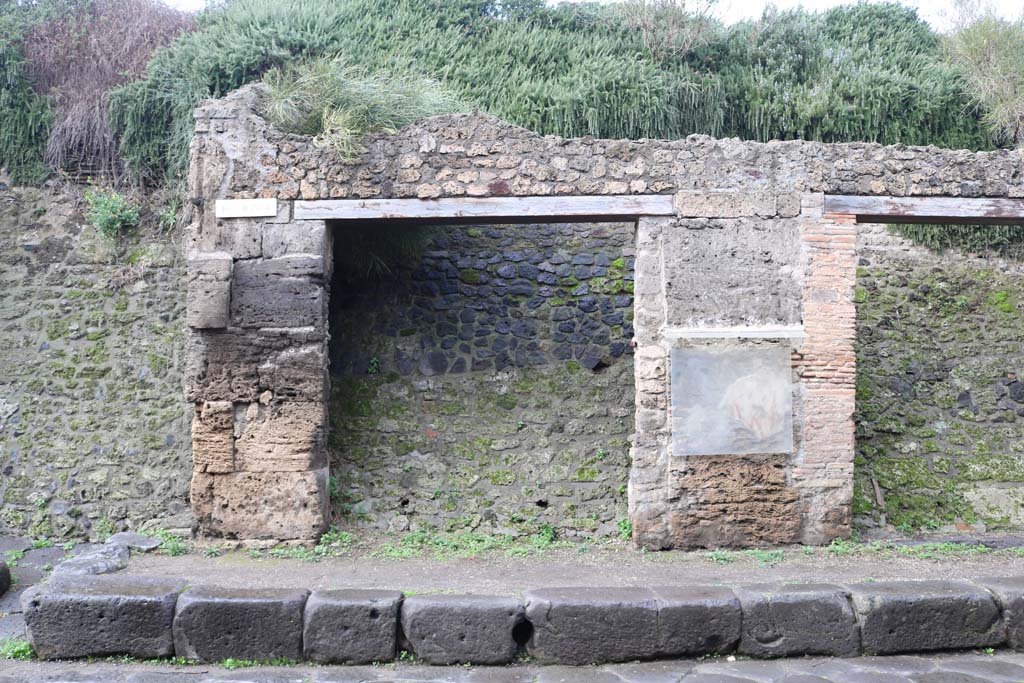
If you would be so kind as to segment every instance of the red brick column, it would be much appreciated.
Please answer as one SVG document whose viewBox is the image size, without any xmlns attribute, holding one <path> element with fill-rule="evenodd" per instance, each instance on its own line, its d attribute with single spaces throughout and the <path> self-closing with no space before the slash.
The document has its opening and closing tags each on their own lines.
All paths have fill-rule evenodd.
<svg viewBox="0 0 1024 683">
<path fill-rule="evenodd" d="M 856 320 L 854 298 L 856 275 L 856 222 L 854 216 L 822 214 L 822 195 L 806 195 L 801 216 L 801 235 L 807 257 L 802 306 L 806 340 L 794 354 L 794 363 L 804 395 L 801 418 L 795 421 L 799 443 L 792 470 L 792 481 L 800 496 L 802 512 L 801 542 L 819 545 L 835 538 L 846 538 L 850 534 L 855 436 L 853 417 L 855 406 L 855 349 Z"/>
</svg>

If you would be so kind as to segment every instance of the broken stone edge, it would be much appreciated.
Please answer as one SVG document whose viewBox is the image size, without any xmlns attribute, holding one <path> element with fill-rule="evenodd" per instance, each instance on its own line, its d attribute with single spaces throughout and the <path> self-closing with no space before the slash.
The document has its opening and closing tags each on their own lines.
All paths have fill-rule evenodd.
<svg viewBox="0 0 1024 683">
<path fill-rule="evenodd" d="M 789 623 L 798 610 L 779 609 L 769 614 L 772 637 L 790 644 L 782 649 L 743 646 L 754 624 L 766 620 L 764 604 L 822 600 L 823 588 L 840 602 L 832 606 L 852 618 L 851 633 L 838 654 L 848 656 L 1005 647 L 1024 651 L 1024 576 L 955 581 L 888 581 L 842 585 L 764 584 L 739 587 L 705 586 L 635 588 L 548 588 L 526 592 L 523 597 L 451 595 L 429 596 L 430 609 L 446 618 L 437 620 L 458 632 L 431 635 L 430 651 L 416 652 L 419 637 L 407 638 L 408 602 L 400 591 L 302 591 L 301 652 L 311 661 L 338 663 L 392 662 L 405 649 L 426 663 L 457 661 L 467 664 L 510 663 L 524 651 L 542 663 L 574 665 L 740 653 L 760 658 L 805 656 L 836 650 L 835 634 L 823 629 L 818 639 L 803 615 Z M 132 605 L 138 619 L 140 591 L 156 582 L 169 587 L 175 609 L 150 615 L 148 623 L 158 623 L 166 642 L 176 644 L 174 629 L 186 583 L 172 577 L 105 576 L 77 577 L 64 575 L 27 591 L 22 603 L 53 595 L 68 609 L 68 622 L 94 609 L 98 592 L 112 605 Z M 306 610 L 307 605 L 323 603 L 326 597 L 341 605 L 359 621 L 361 607 L 375 620 L 385 618 L 385 624 L 354 623 L 361 636 L 355 645 L 341 633 L 325 638 L 324 624 L 316 624 L 316 609 Z M 42 659 L 57 651 L 65 658 L 111 655 L 109 641 L 92 648 L 89 633 L 72 634 L 74 653 L 59 642 L 42 642 L 54 629 L 33 630 L 33 610 L 25 610 L 29 640 Z M 201 589 L 209 602 L 221 595 L 226 606 L 247 594 L 266 597 L 269 591 L 210 588 Z M 611 624 L 630 641 L 623 647 L 606 647 L 600 623 Z M 901 620 L 900 638 L 891 638 L 892 614 L 914 614 L 914 620 Z M 124 639 L 124 656 L 148 657 L 153 652 L 134 649 L 132 639 Z M 673 610 L 671 633 L 663 633 L 667 610 Z M 350 628 L 335 616 L 329 630 Z M 480 619 L 488 611 L 507 615 L 502 619 Z M 458 653 L 444 652 L 445 643 L 457 643 Z M 175 647 L 175 656 L 194 656 Z M 501 655 L 496 662 L 495 644 L 501 644 Z M 332 642 L 346 643 L 331 653 Z M 653 626 L 650 637 L 638 637 Z"/>
</svg>

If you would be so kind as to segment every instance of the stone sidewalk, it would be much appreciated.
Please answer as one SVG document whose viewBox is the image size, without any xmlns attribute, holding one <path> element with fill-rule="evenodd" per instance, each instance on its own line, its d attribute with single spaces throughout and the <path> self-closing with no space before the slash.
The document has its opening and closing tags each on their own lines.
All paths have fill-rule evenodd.
<svg viewBox="0 0 1024 683">
<path fill-rule="evenodd" d="M 933 656 L 866 657 L 848 660 L 827 658 L 778 661 L 730 661 L 726 659 L 652 662 L 590 667 L 536 666 L 488 667 L 428 667 L 402 664 L 372 667 L 259 667 L 231 670 L 208 666 L 177 667 L 145 664 L 0 662 L 0 683 L 360 683 L 364 682 L 455 683 L 1021 683 L 1024 679 L 1024 654 L 998 652 L 994 654 L 973 653 Z"/>
</svg>

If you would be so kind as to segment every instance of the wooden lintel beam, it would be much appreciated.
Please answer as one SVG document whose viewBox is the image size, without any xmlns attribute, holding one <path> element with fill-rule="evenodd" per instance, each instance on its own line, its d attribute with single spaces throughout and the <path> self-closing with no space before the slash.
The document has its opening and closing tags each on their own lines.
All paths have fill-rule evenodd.
<svg viewBox="0 0 1024 683">
<path fill-rule="evenodd" d="M 294 219 L 299 220 L 347 220 L 356 221 L 379 220 L 410 221 L 464 221 L 581 220 L 616 220 L 633 219 L 643 216 L 673 216 L 672 195 L 620 195 L 598 196 L 583 196 L 506 197 L 422 199 L 303 200 L 294 202 Z"/>
<path fill-rule="evenodd" d="M 917 223 L 998 225 L 1015 224 L 1024 224 L 1024 199 L 997 198 L 929 197 L 898 197 L 826 195 L 824 199 L 824 213 L 829 214 L 843 214 L 856 215 L 858 223 Z"/>
</svg>

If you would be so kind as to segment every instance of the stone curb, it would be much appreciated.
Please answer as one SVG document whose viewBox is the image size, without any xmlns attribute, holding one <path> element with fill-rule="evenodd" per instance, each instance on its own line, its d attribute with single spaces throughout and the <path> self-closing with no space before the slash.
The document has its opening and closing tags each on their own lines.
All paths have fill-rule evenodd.
<svg viewBox="0 0 1024 683">
<path fill-rule="evenodd" d="M 499 664 L 511 662 L 524 650 L 543 664 L 594 664 L 733 653 L 759 658 L 794 657 L 809 655 L 856 656 L 1007 646 L 1024 650 L 1024 577 L 1005 577 L 967 581 L 894 581 L 841 585 L 821 584 L 766 584 L 737 587 L 703 586 L 636 588 L 550 588 L 525 592 L 524 598 L 469 595 L 406 596 L 395 590 L 235 590 L 185 587 L 184 580 L 111 575 L 93 576 L 62 575 L 27 591 L 22 598 L 29 640 L 42 659 L 121 655 L 145 658 L 174 655 L 204 661 L 285 659 L 358 664 L 393 661 L 403 648 L 427 664 Z"/>
</svg>

